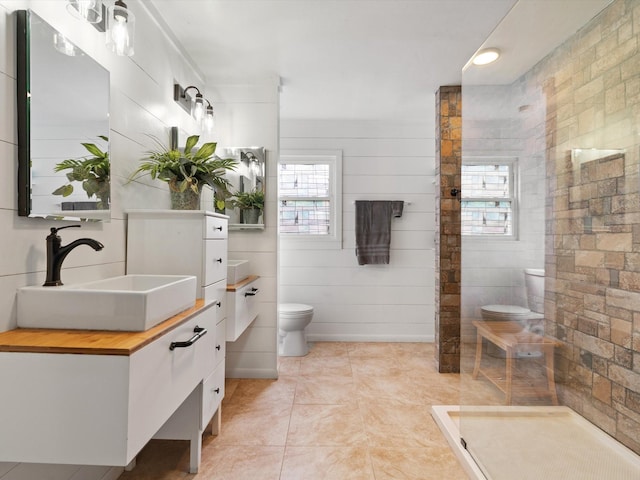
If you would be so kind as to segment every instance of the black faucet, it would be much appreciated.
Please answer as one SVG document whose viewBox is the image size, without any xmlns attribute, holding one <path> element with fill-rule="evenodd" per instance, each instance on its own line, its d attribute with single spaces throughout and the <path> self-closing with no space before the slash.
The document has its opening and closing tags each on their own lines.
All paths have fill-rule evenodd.
<svg viewBox="0 0 640 480">
<path fill-rule="evenodd" d="M 43 286 L 59 286 L 63 284 L 60 278 L 61 267 L 64 260 L 71 250 L 80 245 L 88 245 L 97 251 L 101 250 L 105 247 L 101 243 L 93 239 L 87 238 L 78 239 L 65 246 L 61 246 L 61 237 L 56 233 L 63 228 L 81 227 L 81 225 L 71 225 L 63 227 L 50 229 L 51 233 L 46 237 L 47 247 L 47 269 L 46 280 Z"/>
</svg>

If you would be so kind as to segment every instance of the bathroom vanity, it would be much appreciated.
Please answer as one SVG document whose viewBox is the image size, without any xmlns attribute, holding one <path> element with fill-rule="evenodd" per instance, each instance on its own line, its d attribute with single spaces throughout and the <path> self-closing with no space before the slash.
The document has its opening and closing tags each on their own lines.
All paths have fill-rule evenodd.
<svg viewBox="0 0 640 480">
<path fill-rule="evenodd" d="M 0 415 L 0 462 L 19 462 L 121 466 L 129 465 L 152 436 L 191 440 L 190 471 L 197 472 L 201 453 L 202 432 L 219 408 L 224 392 L 225 327 L 215 304 L 198 300 L 195 306 L 145 331 L 135 332 L 20 328 L 0 334 L 0 382 L 4 385 Z"/>
</svg>

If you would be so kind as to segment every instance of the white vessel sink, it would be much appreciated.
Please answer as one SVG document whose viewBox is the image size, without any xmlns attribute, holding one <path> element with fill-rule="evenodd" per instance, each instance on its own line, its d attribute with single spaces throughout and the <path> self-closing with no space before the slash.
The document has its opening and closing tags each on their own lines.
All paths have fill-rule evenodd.
<svg viewBox="0 0 640 480">
<path fill-rule="evenodd" d="M 235 260 L 229 259 L 227 263 L 227 284 L 232 285 L 236 284 L 248 277 L 250 273 L 249 260 Z"/>
<path fill-rule="evenodd" d="M 196 293 L 196 276 L 160 275 L 125 275 L 97 281 L 54 287 L 32 286 L 18 289 L 17 298 L 17 327 L 30 328 L 80 329 L 131 331 L 144 331 L 173 316 L 195 305 Z"/>
</svg>

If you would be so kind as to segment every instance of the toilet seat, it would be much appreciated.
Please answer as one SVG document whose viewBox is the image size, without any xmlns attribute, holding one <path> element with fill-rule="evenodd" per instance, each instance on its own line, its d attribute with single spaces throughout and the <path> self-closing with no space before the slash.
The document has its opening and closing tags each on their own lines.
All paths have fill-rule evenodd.
<svg viewBox="0 0 640 480">
<path fill-rule="evenodd" d="M 305 304 L 279 304 L 279 311 L 280 315 L 287 316 L 294 316 L 306 314 L 313 312 L 313 307 Z"/>
</svg>

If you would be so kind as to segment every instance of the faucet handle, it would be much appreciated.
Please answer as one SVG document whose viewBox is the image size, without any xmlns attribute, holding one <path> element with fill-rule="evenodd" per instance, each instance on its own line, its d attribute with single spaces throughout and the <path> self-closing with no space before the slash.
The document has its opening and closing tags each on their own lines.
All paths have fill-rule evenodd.
<svg viewBox="0 0 640 480">
<path fill-rule="evenodd" d="M 71 225 L 60 227 L 52 227 L 50 228 L 51 234 L 55 235 L 58 231 L 63 229 L 70 228 L 75 228 L 73 227 L 81 228 L 81 225 L 79 224 L 75 224 L 77 225 Z"/>
</svg>

